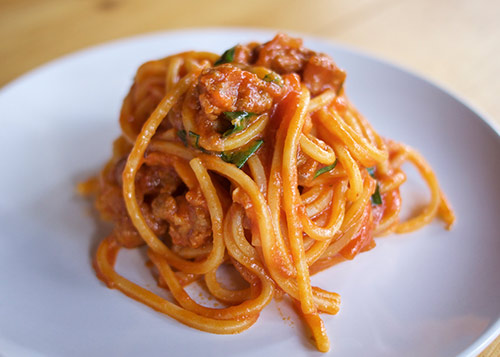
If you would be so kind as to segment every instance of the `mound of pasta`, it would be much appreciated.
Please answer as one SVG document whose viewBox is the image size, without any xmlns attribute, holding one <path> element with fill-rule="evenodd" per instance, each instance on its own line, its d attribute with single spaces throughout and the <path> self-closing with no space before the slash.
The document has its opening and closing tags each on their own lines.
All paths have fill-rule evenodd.
<svg viewBox="0 0 500 357">
<path fill-rule="evenodd" d="M 219 55 L 206 52 L 185 52 L 145 63 L 138 69 L 132 86 L 124 101 L 120 116 L 122 135 L 115 141 L 112 156 L 98 177 L 79 185 L 82 194 L 95 193 L 95 204 L 103 219 L 113 223 L 113 231 L 98 245 L 94 265 L 98 276 L 107 285 L 191 327 L 216 334 L 240 333 L 255 323 L 261 311 L 276 296 L 288 295 L 310 330 L 320 351 L 329 351 L 329 340 L 320 314 L 337 314 L 340 303 L 340 295 L 311 285 L 310 275 L 375 247 L 374 237 L 394 232 L 403 233 L 419 229 L 438 216 L 450 227 L 454 220 L 454 214 L 441 191 L 432 169 L 416 151 L 403 144 L 381 137 L 347 99 L 344 90 L 345 72 L 327 55 L 304 48 L 301 40 L 279 34 L 268 43 L 238 45 Z M 114 270 L 115 258 L 122 247 L 133 249 L 146 245 L 152 273 L 159 285 L 169 291 L 173 299 L 162 297 L 126 279 Z M 430 189 L 430 202 L 415 216 L 405 221 L 399 219 L 401 204 L 400 187 L 407 179 L 401 167 L 405 161 L 414 165 Z M 194 282 L 201 284 L 224 306 L 220 308 L 204 306 L 189 296 L 184 287 Z M 246 287 L 235 291 L 218 279 L 217 272 L 223 264 L 238 272 Z"/>
</svg>

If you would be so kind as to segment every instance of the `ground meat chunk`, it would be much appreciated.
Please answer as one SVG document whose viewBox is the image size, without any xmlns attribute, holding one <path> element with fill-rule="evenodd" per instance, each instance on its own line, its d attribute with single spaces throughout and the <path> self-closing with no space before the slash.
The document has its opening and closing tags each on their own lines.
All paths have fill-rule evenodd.
<svg viewBox="0 0 500 357">
<path fill-rule="evenodd" d="M 313 53 L 313 52 L 302 47 L 302 40 L 289 37 L 284 34 L 278 34 L 270 41 L 264 44 L 256 50 L 258 53 L 258 58 L 255 64 L 259 66 L 265 66 L 280 74 L 283 74 L 295 72 L 301 72 L 304 65 Z"/>
<path fill-rule="evenodd" d="M 303 82 L 311 92 L 312 95 L 316 95 L 328 89 L 333 89 L 336 93 L 342 87 L 346 74 L 343 70 L 339 69 L 329 56 L 322 54 L 313 55 L 307 62 L 304 68 L 303 75 Z"/>
<path fill-rule="evenodd" d="M 106 182 L 101 188 L 96 201 L 96 207 L 99 211 L 103 219 L 114 223 L 113 234 L 121 245 L 128 248 L 132 248 L 144 244 L 144 242 L 133 225 L 127 213 L 124 201 L 121 187 Z M 167 227 L 166 223 L 156 218 L 152 213 L 148 205 L 140 202 L 140 208 L 148 226 L 158 235 L 165 234 Z"/>
<path fill-rule="evenodd" d="M 255 74 L 241 69 L 230 64 L 224 64 L 204 71 L 199 79 L 198 87 L 200 104 L 204 112 L 212 119 L 216 119 L 222 112 L 245 111 L 255 113 L 262 113 L 270 109 L 273 102 L 272 93 L 274 89 L 270 90 L 270 84 L 258 78 Z"/>
<path fill-rule="evenodd" d="M 254 42 L 246 45 L 237 45 L 235 49 L 234 58 L 233 62 L 235 63 L 244 64 L 248 64 L 254 61 L 254 58 L 255 54 L 254 50 L 258 45 L 258 44 Z"/>
<path fill-rule="evenodd" d="M 136 185 L 137 195 L 139 199 L 147 195 L 155 195 L 160 193 L 168 193 L 170 194 L 176 190 L 182 183 L 174 168 L 171 166 L 151 166 L 143 165 L 136 175 Z"/>
<path fill-rule="evenodd" d="M 280 74 L 290 73 L 294 72 L 299 74 L 302 80 L 313 96 L 319 94 L 325 90 L 330 89 L 337 91 L 341 88 L 346 76 L 345 72 L 338 68 L 331 58 L 324 54 L 318 54 L 303 47 L 301 39 L 295 39 L 283 34 L 278 34 L 274 39 L 255 49 L 258 54 L 255 65 L 265 66 Z"/>
<path fill-rule="evenodd" d="M 153 230 L 156 235 L 160 236 L 166 233 L 168 226 L 166 222 L 153 214 L 150 203 L 151 199 L 160 193 L 170 194 L 177 190 L 182 184 L 182 182 L 169 162 L 162 153 L 149 153 L 145 159 L 145 163 L 138 172 L 136 178 L 136 190 L 137 198 L 141 212 L 148 226 Z M 122 184 L 122 175 L 126 162 L 126 155 L 124 157 L 116 161 L 114 165 L 106 171 L 101 181 L 96 201 L 96 206 L 104 220 L 111 221 L 114 223 L 113 234 L 121 245 L 130 248 L 143 244 L 144 242 L 133 225 L 128 215 L 123 197 Z M 157 165 L 162 163 L 162 167 Z"/>
<path fill-rule="evenodd" d="M 184 196 L 173 197 L 167 194 L 161 194 L 153 201 L 152 206 L 154 215 L 165 220 L 169 223 L 169 233 L 173 244 L 186 247 L 199 247 L 206 243 L 210 238 L 212 233 L 210 217 L 206 203 L 200 191 L 190 191 Z"/>
</svg>

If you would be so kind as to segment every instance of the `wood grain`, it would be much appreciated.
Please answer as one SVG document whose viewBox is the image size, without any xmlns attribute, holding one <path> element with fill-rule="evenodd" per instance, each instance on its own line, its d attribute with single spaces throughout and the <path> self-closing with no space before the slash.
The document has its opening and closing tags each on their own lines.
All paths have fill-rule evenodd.
<svg viewBox="0 0 500 357">
<path fill-rule="evenodd" d="M 407 67 L 449 88 L 484 113 L 500 128 L 500 25 L 500 1 L 488 0 L 422 0 L 418 1 L 382 0 L 317 0 L 313 1 L 283 0 L 226 1 L 218 0 L 205 1 L 189 0 L 175 1 L 147 0 L 0 0 L 0 86 L 47 61 L 94 44 L 140 33 L 178 28 L 216 26 L 262 27 L 300 32 L 349 45 Z M 500 336 L 480 356 L 500 356 Z"/>
<path fill-rule="evenodd" d="M 488 0 L 439 0 L 406 1 L 390 0 L 333 1 L 329 0 L 316 0 L 308 3 L 297 0 L 213 1 L 111 0 L 41 0 L 1 0 L 0 8 L 0 86 L 38 65 L 67 53 L 98 43 L 139 33 L 177 28 L 213 26 L 247 26 L 291 30 L 319 36 L 356 47 L 412 69 L 456 92 L 500 126 L 500 102 L 496 99 L 500 89 L 500 23 L 500 2 Z"/>
</svg>

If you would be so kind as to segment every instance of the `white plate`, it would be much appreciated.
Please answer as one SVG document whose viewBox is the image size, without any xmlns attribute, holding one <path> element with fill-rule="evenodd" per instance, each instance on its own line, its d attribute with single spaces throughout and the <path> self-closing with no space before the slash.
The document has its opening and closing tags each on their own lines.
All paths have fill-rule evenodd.
<svg viewBox="0 0 500 357">
<path fill-rule="evenodd" d="M 2 170 L 0 193 L 0 354 L 5 356 L 36 355 L 58 356 L 137 355 L 255 355 L 318 355 L 293 313 L 284 303 L 273 303 L 265 309 L 256 325 L 242 334 L 231 336 L 214 335 L 191 329 L 126 297 L 116 290 L 107 289 L 95 276 L 91 266 L 91 257 L 106 228 L 97 224 L 90 204 L 74 193 L 75 184 L 98 170 L 110 154 L 112 140 L 119 134 L 118 115 L 121 102 L 130 85 L 137 66 L 146 60 L 189 49 L 211 50 L 219 53 L 237 43 L 268 40 L 273 33 L 253 30 L 212 29 L 163 33 L 123 40 L 85 50 L 50 63 L 18 79 L 0 91 L 0 142 Z M 452 231 L 446 231 L 438 220 L 416 233 L 379 239 L 377 248 L 314 277 L 315 284 L 342 294 L 342 308 L 337 316 L 324 316 L 332 343 L 331 356 L 471 356 L 476 354 L 500 332 L 500 243 L 499 136 L 487 122 L 458 99 L 427 81 L 394 66 L 338 46 L 307 38 L 306 46 L 331 54 L 348 73 L 347 92 L 354 103 L 382 135 L 407 143 L 418 149 L 431 163 L 459 218 Z M 135 273 L 128 262 L 138 258 L 134 252 L 120 260 L 119 268 L 138 280 L 144 272 Z M 407 197 L 416 191 L 407 190 Z"/>
</svg>

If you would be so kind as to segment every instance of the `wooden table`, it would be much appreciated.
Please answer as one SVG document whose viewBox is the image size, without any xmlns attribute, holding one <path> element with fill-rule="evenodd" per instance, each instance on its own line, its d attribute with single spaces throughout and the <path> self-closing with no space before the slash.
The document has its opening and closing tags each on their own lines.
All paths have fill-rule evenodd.
<svg viewBox="0 0 500 357">
<path fill-rule="evenodd" d="M 177 28 L 215 26 L 239 26 L 262 27 L 294 31 L 317 36 L 358 48 L 407 67 L 443 85 L 464 98 L 480 111 L 485 113 L 500 129 L 500 1 L 492 0 L 358 0 L 316 0 L 312 1 L 284 0 L 227 1 L 217 0 L 204 1 L 188 0 L 176 1 L 158 0 L 0 0 L 0 87 L 28 70 L 57 57 L 91 45 L 134 34 Z M 481 356 L 500 356 L 500 340 L 499 336 Z"/>
</svg>

